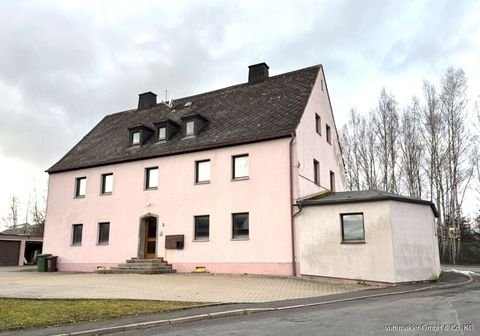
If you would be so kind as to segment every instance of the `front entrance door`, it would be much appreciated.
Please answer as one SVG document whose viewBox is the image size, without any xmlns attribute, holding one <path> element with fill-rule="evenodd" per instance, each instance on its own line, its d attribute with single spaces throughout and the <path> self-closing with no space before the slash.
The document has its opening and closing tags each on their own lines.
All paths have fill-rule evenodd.
<svg viewBox="0 0 480 336">
<path fill-rule="evenodd" d="M 156 251 L 157 239 L 156 241 L 157 233 L 157 222 L 156 218 L 152 217 L 145 219 L 145 233 L 144 254 L 144 258 L 147 259 L 155 259 L 156 257 Z"/>
</svg>

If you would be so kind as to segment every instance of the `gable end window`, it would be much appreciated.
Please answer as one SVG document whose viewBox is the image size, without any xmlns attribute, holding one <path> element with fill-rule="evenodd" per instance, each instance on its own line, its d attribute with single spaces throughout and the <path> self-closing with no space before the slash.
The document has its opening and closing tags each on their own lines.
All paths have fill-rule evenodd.
<svg viewBox="0 0 480 336">
<path fill-rule="evenodd" d="M 102 174 L 101 177 L 101 194 L 104 195 L 108 195 L 112 193 L 113 187 L 113 173 L 109 173 L 107 174 Z"/>
<path fill-rule="evenodd" d="M 244 154 L 242 155 L 237 155 L 232 157 L 232 176 L 233 180 L 246 179 L 249 177 L 249 156 L 248 154 Z"/>
<path fill-rule="evenodd" d="M 331 171 L 330 172 L 330 190 L 333 192 L 335 192 L 335 173 Z"/>
<path fill-rule="evenodd" d="M 344 242 L 365 242 L 364 222 L 364 218 L 363 213 L 350 213 L 348 214 L 341 214 L 342 240 Z"/>
<path fill-rule="evenodd" d="M 248 212 L 246 213 L 236 213 L 232 214 L 232 239 L 237 240 L 248 239 L 249 237 L 249 214 Z"/>
<path fill-rule="evenodd" d="M 85 197 L 86 191 L 86 177 L 77 177 L 75 181 L 75 197 L 77 198 L 81 198 Z"/>
<path fill-rule="evenodd" d="M 108 245 L 109 241 L 109 233 L 110 223 L 108 222 L 103 222 L 98 224 L 98 245 Z"/>
<path fill-rule="evenodd" d="M 72 225 L 72 245 L 74 246 L 78 246 L 82 244 L 82 238 L 83 224 L 76 224 Z"/>
<path fill-rule="evenodd" d="M 320 185 L 320 170 L 319 163 L 318 161 L 314 159 L 313 161 L 314 175 L 314 182 L 316 185 Z"/>
<path fill-rule="evenodd" d="M 158 187 L 158 167 L 151 167 L 145 169 L 145 189 L 157 189 Z"/>
<path fill-rule="evenodd" d="M 333 143 L 331 141 L 331 129 L 329 125 L 327 123 L 326 126 L 326 139 L 329 144 Z"/>
<path fill-rule="evenodd" d="M 198 241 L 201 240 L 208 240 L 209 238 L 209 215 L 205 215 L 203 216 L 195 216 L 194 219 L 194 240 Z"/>
<path fill-rule="evenodd" d="M 200 161 L 196 161 L 195 164 L 195 183 L 199 184 L 206 183 L 210 182 L 210 160 L 204 160 Z"/>
<path fill-rule="evenodd" d="M 320 136 L 321 134 L 321 117 L 317 114 L 315 114 L 315 121 L 316 131 Z"/>
</svg>

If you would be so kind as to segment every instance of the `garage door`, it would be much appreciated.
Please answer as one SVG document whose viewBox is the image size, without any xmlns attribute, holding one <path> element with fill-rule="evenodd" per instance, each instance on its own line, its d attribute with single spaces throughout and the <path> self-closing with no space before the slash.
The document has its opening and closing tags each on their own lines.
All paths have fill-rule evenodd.
<svg viewBox="0 0 480 336">
<path fill-rule="evenodd" d="M 20 249 L 20 242 L 14 241 L 10 241 L 0 240 L 0 266 L 17 266 L 18 264 L 19 255 Z"/>
</svg>

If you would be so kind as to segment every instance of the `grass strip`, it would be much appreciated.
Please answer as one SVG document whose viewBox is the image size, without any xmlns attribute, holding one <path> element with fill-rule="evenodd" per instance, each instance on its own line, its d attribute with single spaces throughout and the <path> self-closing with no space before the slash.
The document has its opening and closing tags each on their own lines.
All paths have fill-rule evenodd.
<svg viewBox="0 0 480 336">
<path fill-rule="evenodd" d="M 186 308 L 198 305 L 198 303 L 162 301 L 138 300 L 119 300 L 113 299 L 103 300 L 87 299 L 71 300 L 11 299 L 0 299 L 0 331 L 60 325 L 69 323 L 105 320 L 121 317 L 164 312 Z"/>
</svg>

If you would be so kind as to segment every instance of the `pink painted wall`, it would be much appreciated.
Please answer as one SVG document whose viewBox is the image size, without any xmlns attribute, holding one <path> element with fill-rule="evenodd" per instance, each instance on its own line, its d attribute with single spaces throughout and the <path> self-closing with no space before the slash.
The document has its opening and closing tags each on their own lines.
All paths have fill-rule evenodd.
<svg viewBox="0 0 480 336">
<path fill-rule="evenodd" d="M 334 121 L 333 112 L 330 106 L 330 100 L 327 89 L 325 78 L 321 67 L 307 104 L 307 105 L 296 132 L 296 137 L 293 146 L 292 172 L 293 178 L 293 191 L 294 199 L 292 205 L 299 198 L 304 197 L 330 189 L 330 171 L 335 172 L 335 191 L 343 191 L 345 188 L 345 175 L 338 138 Z M 300 248 L 301 240 L 298 221 L 301 214 L 294 219 L 296 268 L 298 272 L 300 269 Z M 315 159 L 319 162 L 320 170 L 320 185 L 314 184 L 314 171 L 313 160 Z M 316 113 L 321 117 L 321 135 L 316 132 Z M 330 125 L 331 133 L 331 144 L 327 143 L 326 130 L 326 124 Z M 293 211 L 298 211 L 297 207 Z"/>
<path fill-rule="evenodd" d="M 196 266 L 206 266 L 213 272 L 244 273 L 291 274 L 290 197 L 289 174 L 289 138 L 173 156 L 92 168 L 50 175 L 47 214 L 44 241 L 44 252 L 59 255 L 59 270 L 73 270 L 88 271 L 100 266 L 110 267 L 138 254 L 140 218 L 149 213 L 159 217 L 157 255 L 163 257 L 181 271 L 191 271 Z M 231 213 L 249 212 L 250 230 L 248 241 L 231 241 L 232 224 Z M 231 181 L 231 155 L 249 153 L 249 180 Z M 210 215 L 210 241 L 193 241 L 195 215 Z M 211 183 L 200 185 L 194 185 L 194 161 L 211 159 Z M 159 190 L 144 190 L 144 168 L 152 166 L 159 166 Z M 173 234 L 185 234 L 185 250 L 164 250 L 164 236 Z M 110 240 L 107 246 L 97 246 L 98 222 L 110 222 Z M 104 196 L 100 195 L 100 180 L 103 173 L 113 173 L 113 194 Z M 75 177 L 87 176 L 86 198 L 74 199 Z M 83 224 L 82 246 L 71 246 L 72 236 L 72 224 Z"/>
<path fill-rule="evenodd" d="M 298 126 L 296 131 L 294 169 L 295 183 L 295 194 L 296 198 L 300 198 L 326 190 L 330 188 L 330 171 L 335 172 L 335 191 L 343 191 L 345 183 L 345 175 L 338 138 L 334 121 L 333 112 L 330 107 L 330 101 L 323 72 L 321 68 L 307 104 L 305 111 Z M 314 176 L 313 159 L 318 160 L 320 167 L 320 187 L 313 182 Z M 321 117 L 321 136 L 316 131 L 315 113 Z M 330 125 L 331 133 L 331 144 L 327 143 L 326 130 L 326 124 Z"/>
</svg>

